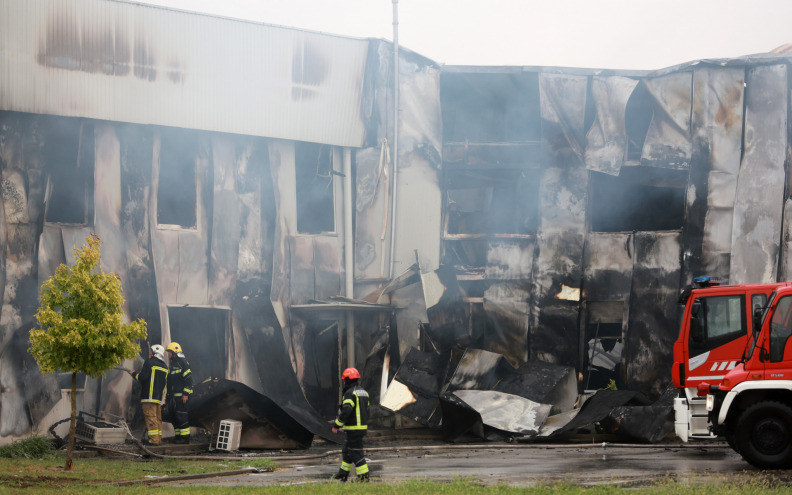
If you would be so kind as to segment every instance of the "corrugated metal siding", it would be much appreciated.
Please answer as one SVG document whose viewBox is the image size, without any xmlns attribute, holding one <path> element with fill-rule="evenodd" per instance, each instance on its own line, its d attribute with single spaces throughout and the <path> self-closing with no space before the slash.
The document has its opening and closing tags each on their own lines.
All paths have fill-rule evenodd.
<svg viewBox="0 0 792 495">
<path fill-rule="evenodd" d="M 360 109 L 368 41 L 108 0 L 0 0 L 0 109 L 207 130 L 360 147 L 364 138 L 364 125 Z"/>
</svg>

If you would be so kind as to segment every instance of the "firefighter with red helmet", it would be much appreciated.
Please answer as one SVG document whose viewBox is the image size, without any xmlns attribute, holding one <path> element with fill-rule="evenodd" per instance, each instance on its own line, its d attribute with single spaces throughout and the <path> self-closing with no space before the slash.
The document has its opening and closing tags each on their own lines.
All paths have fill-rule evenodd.
<svg viewBox="0 0 792 495">
<path fill-rule="evenodd" d="M 346 434 L 346 440 L 342 452 L 342 463 L 340 469 L 332 478 L 343 482 L 347 481 L 351 469 L 354 465 L 358 481 L 369 482 L 369 469 L 364 456 L 363 439 L 367 432 L 369 409 L 369 395 L 359 384 L 360 374 L 356 368 L 348 368 L 342 373 L 343 389 L 343 401 L 339 408 L 339 412 L 332 429 L 333 433 L 337 433 L 341 428 Z"/>
</svg>

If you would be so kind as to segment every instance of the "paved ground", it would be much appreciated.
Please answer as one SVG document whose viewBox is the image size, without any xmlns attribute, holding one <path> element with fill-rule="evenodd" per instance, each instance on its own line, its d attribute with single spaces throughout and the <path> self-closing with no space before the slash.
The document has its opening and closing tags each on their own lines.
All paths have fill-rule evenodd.
<svg viewBox="0 0 792 495">
<path fill-rule="evenodd" d="M 671 443 L 648 445 L 585 443 L 545 444 L 498 444 L 484 443 L 461 445 L 427 441 L 426 445 L 401 441 L 374 441 L 367 450 L 374 482 L 394 482 L 419 479 L 447 481 L 462 477 L 486 484 L 503 483 L 518 486 L 563 482 L 583 485 L 616 484 L 627 486 L 640 486 L 672 478 L 692 483 L 721 479 L 737 481 L 753 479 L 767 474 L 753 468 L 724 444 L 716 443 L 694 446 Z M 283 453 L 275 472 L 185 481 L 170 484 L 187 485 L 261 485 L 323 483 L 337 470 L 340 458 L 335 445 L 313 447 L 307 451 Z M 785 483 L 792 481 L 792 471 L 771 472 L 773 478 Z"/>
</svg>

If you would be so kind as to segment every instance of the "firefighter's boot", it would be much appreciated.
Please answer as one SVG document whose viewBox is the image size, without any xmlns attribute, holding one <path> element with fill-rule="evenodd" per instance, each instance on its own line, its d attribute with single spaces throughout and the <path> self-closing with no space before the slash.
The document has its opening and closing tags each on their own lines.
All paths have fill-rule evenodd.
<svg viewBox="0 0 792 495">
<path fill-rule="evenodd" d="M 334 481 L 345 482 L 348 480 L 349 472 L 342 469 L 339 469 L 339 471 L 331 477 L 331 481 Z"/>
<path fill-rule="evenodd" d="M 355 467 L 357 477 L 356 482 L 370 482 L 369 475 L 369 468 L 367 464 L 365 459 L 364 459 L 360 461 L 359 460 L 360 464 Z"/>
</svg>

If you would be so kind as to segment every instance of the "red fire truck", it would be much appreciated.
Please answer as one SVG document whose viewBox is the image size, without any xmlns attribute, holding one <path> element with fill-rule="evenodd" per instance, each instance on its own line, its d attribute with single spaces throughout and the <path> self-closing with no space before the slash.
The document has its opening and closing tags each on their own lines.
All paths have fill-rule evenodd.
<svg viewBox="0 0 792 495">
<path fill-rule="evenodd" d="M 710 428 L 705 398 L 698 396 L 697 386 L 702 383 L 719 383 L 724 376 L 737 366 L 744 353 L 748 339 L 754 329 L 752 316 L 757 308 L 764 309 L 771 294 L 778 288 L 791 285 L 787 283 L 724 285 L 721 279 L 710 277 L 695 278 L 693 285 L 683 291 L 679 302 L 685 306 L 680 327 L 680 334 L 674 346 L 674 364 L 672 368 L 672 382 L 682 391 L 675 401 L 675 430 L 678 437 L 686 442 L 692 439 L 711 439 L 717 436 Z"/>
<path fill-rule="evenodd" d="M 753 320 L 753 331 L 741 361 L 721 379 L 710 382 L 703 381 L 697 386 L 699 395 L 706 396 L 706 406 L 714 433 L 725 437 L 734 450 L 752 465 L 762 468 L 792 468 L 792 286 L 784 283 L 771 294 L 766 311 L 756 311 Z"/>
</svg>

